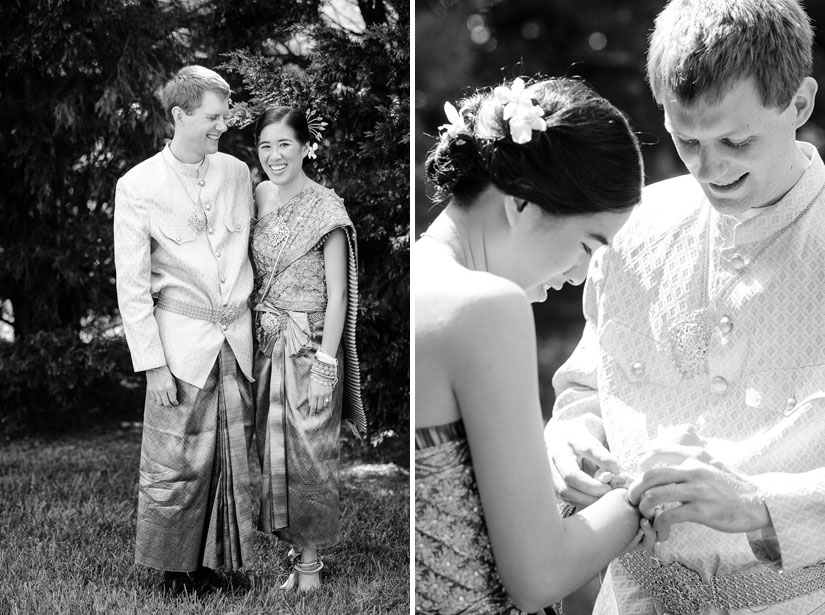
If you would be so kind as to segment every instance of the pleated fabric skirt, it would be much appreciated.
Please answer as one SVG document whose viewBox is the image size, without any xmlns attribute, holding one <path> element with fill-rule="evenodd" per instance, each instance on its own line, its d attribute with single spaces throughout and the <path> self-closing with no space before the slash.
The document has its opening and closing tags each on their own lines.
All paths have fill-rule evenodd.
<svg viewBox="0 0 825 615">
<path fill-rule="evenodd" d="M 255 353 L 253 386 L 256 409 L 256 438 L 262 473 L 261 506 L 259 529 L 275 534 L 297 548 L 327 548 L 340 542 L 340 521 L 338 467 L 339 463 L 341 414 L 343 399 L 343 350 L 339 349 L 338 383 L 331 393 L 329 406 L 310 415 L 308 398 L 311 367 L 323 336 L 323 319 L 310 318 L 310 342 L 294 356 L 287 356 L 283 334 L 275 342 L 269 357 L 258 348 Z"/>
<path fill-rule="evenodd" d="M 251 565 L 253 554 L 254 526 L 248 456 L 254 431 L 254 413 L 250 383 L 243 376 L 229 344 L 225 342 L 203 389 L 177 380 L 179 406 L 165 407 L 156 405 L 146 396 L 141 454 L 136 547 L 136 563 L 167 571 L 191 572 L 202 566 L 217 569 L 236 569 Z"/>
</svg>

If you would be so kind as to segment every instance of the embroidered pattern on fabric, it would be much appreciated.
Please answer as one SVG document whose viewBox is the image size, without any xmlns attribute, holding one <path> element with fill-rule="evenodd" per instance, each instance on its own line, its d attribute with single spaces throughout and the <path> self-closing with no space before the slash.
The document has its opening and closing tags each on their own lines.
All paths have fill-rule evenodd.
<svg viewBox="0 0 825 615">
<path fill-rule="evenodd" d="M 235 305 L 231 305 L 218 308 L 211 308 L 170 299 L 162 293 L 158 296 L 156 306 L 159 308 L 194 319 L 202 320 L 227 326 L 232 324 L 249 311 L 249 307 L 246 302 Z"/>
<path fill-rule="evenodd" d="M 689 379 L 699 375 L 709 374 L 708 355 L 710 341 L 713 331 L 713 326 L 711 322 L 711 315 L 708 309 L 700 309 L 687 313 L 672 325 L 668 332 L 668 338 L 672 359 L 676 367 L 685 379 Z"/>
<path fill-rule="evenodd" d="M 668 331 L 668 339 L 674 364 L 686 379 L 709 373 L 708 353 L 714 328 L 712 316 L 714 312 L 712 307 L 703 307 L 687 313 L 672 324 Z M 708 297 L 710 280 L 710 217 L 708 217 L 708 237 L 706 247 L 708 251 L 705 257 L 704 284 L 704 294 L 703 303 L 708 304 L 720 305 L 730 293 L 736 284 L 740 282 L 762 255 L 781 237 L 798 223 L 812 207 L 825 190 L 824 184 L 803 210 L 798 213 L 791 221 L 767 238 L 758 249 L 723 288 L 715 292 L 712 299 Z"/>
<path fill-rule="evenodd" d="M 326 306 L 326 281 L 321 239 L 329 233 L 324 231 L 339 212 L 336 208 L 322 205 L 316 208 L 319 200 L 329 198 L 325 190 L 309 189 L 285 205 L 278 213 L 263 217 L 252 232 L 252 256 L 255 273 L 255 288 L 262 291 L 271 273 L 283 241 L 288 241 L 278 266 L 279 270 L 268 290 L 266 297 L 258 296 L 254 297 L 255 302 L 267 301 L 274 305 L 288 304 L 290 308 L 305 311 L 323 310 Z M 301 211 L 312 212 L 307 215 L 300 215 Z"/>
<path fill-rule="evenodd" d="M 714 576 L 707 582 L 698 572 L 678 562 L 663 563 L 639 551 L 632 551 L 619 558 L 620 562 L 648 594 L 654 598 L 664 611 L 676 615 L 700 615 L 709 605 L 726 612 L 730 609 L 752 609 L 786 601 L 821 590 L 825 584 L 825 565 L 815 565 L 791 571 L 787 574 L 771 567 L 760 567 L 751 572 Z"/>
<path fill-rule="evenodd" d="M 467 440 L 462 438 L 415 452 L 415 532 L 416 606 L 428 612 L 438 612 L 444 615 L 519 614 L 519 610 L 510 601 L 497 572 L 470 458 Z"/>
<path fill-rule="evenodd" d="M 277 245 L 286 240 L 291 230 L 286 225 L 282 216 L 276 214 L 275 223 L 271 229 L 273 245 Z"/>
<path fill-rule="evenodd" d="M 326 305 L 326 283 L 323 253 L 319 250 L 314 250 L 300 257 L 288 267 L 274 280 L 268 296 L 270 301 L 281 301 L 284 297 L 296 308 L 302 305 L 304 310 L 312 310 L 314 305 L 318 308 Z"/>
<path fill-rule="evenodd" d="M 190 228 L 199 236 L 207 230 L 208 223 L 206 214 L 199 200 L 192 209 L 187 219 L 187 222 Z"/>
<path fill-rule="evenodd" d="M 287 314 L 278 314 L 271 312 L 259 312 L 256 321 L 256 339 L 261 340 L 270 336 L 275 340 L 277 340 L 286 326 Z"/>
</svg>

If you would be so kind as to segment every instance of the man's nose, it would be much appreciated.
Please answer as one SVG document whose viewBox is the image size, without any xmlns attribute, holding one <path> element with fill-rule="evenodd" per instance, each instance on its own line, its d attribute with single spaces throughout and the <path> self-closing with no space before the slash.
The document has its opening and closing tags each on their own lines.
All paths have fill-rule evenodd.
<svg viewBox="0 0 825 615">
<path fill-rule="evenodd" d="M 717 181 L 721 178 L 724 164 L 723 159 L 719 152 L 708 146 L 702 147 L 700 146 L 692 164 L 687 165 L 690 171 L 699 182 L 706 183 Z"/>
</svg>

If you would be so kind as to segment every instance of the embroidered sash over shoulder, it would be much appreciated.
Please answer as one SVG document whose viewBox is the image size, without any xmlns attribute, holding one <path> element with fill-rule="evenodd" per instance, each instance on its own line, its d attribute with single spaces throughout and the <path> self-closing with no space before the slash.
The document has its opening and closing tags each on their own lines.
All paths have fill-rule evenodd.
<svg viewBox="0 0 825 615">
<path fill-rule="evenodd" d="M 259 290 L 253 299 L 259 310 L 273 309 L 291 312 L 323 312 L 326 308 L 326 288 L 322 247 L 327 238 L 336 229 L 341 228 L 346 235 L 348 252 L 347 273 L 348 302 L 342 340 L 345 361 L 343 418 L 360 438 L 365 436 L 367 426 L 360 393 L 360 369 L 355 346 L 355 332 L 358 303 L 357 257 L 356 233 L 342 200 L 333 190 L 320 186 L 311 186 L 292 198 L 278 210 L 260 218 L 253 233 L 252 248 L 256 265 L 255 288 Z"/>
</svg>

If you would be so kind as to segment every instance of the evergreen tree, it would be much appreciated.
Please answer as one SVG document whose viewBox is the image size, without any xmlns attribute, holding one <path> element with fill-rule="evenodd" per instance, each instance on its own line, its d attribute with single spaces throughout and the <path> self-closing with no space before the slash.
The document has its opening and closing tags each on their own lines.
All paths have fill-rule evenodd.
<svg viewBox="0 0 825 615">
<path fill-rule="evenodd" d="M 366 400 L 378 427 L 400 431 L 408 417 L 408 224 L 409 4 L 373 0 L 266 2 L 258 0 L 15 0 L 0 6 L 0 111 L 4 120 L 0 135 L 0 317 L 13 328 L 13 342 L 0 340 L 0 431 L 12 432 L 46 419 L 51 425 L 82 417 L 82 412 L 112 403 L 112 392 L 124 378 L 139 390 L 143 379 L 134 377 L 123 337 L 118 335 L 112 231 L 114 187 L 118 177 L 135 164 L 157 152 L 171 134 L 158 100 L 160 86 L 184 64 L 201 64 L 223 70 L 233 88 L 239 124 L 276 96 L 287 104 L 312 105 L 330 124 L 314 175 L 343 195 L 359 233 L 362 304 L 360 328 Z M 248 129 L 229 132 L 221 147 L 259 169 Z"/>
</svg>

